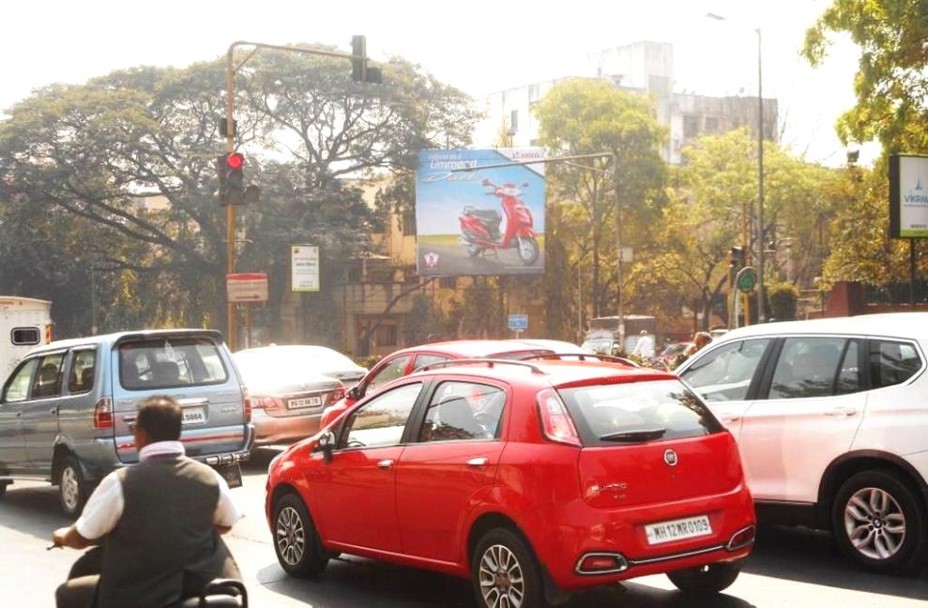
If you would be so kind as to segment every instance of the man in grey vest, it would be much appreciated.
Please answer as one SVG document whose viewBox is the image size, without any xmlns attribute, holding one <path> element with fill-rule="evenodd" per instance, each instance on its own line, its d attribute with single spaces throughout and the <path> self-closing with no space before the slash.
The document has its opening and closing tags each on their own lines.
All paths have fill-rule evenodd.
<svg viewBox="0 0 928 608">
<path fill-rule="evenodd" d="M 109 473 L 88 499 L 81 515 L 73 525 L 56 530 L 53 535 L 54 545 L 82 549 L 93 544 L 102 544 L 102 553 L 92 550 L 100 559 L 98 572 L 70 579 L 55 591 L 58 608 L 164 607 L 184 597 L 195 594 L 212 579 L 218 577 L 240 578 L 237 566 L 219 535 L 226 533 L 240 517 L 225 480 L 211 467 L 186 457 L 180 439 L 182 412 L 176 401 L 166 395 L 147 398 L 139 408 L 134 433 L 140 464 Z M 72 568 L 72 577 L 76 569 L 89 569 L 86 564 Z"/>
</svg>

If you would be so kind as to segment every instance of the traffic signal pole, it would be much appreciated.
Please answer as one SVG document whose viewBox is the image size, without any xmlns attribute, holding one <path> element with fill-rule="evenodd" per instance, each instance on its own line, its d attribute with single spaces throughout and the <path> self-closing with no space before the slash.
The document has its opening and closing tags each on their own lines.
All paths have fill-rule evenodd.
<svg viewBox="0 0 928 608">
<path fill-rule="evenodd" d="M 227 95 L 226 104 L 226 155 L 234 153 L 235 144 L 234 140 L 236 134 L 233 119 L 234 93 L 234 80 L 233 53 L 235 46 L 240 43 L 234 43 L 228 48 L 226 74 Z M 235 240 L 236 218 L 236 205 L 226 205 L 227 231 L 227 277 L 235 272 L 235 265 L 236 245 Z M 237 325 L 236 304 L 228 299 L 228 289 L 226 289 L 227 303 L 227 340 L 229 348 L 234 351 L 237 344 Z"/>
<path fill-rule="evenodd" d="M 351 60 L 353 64 L 353 73 L 359 73 L 364 82 L 381 83 L 381 73 L 379 68 L 371 68 L 367 67 L 366 44 L 364 36 L 354 36 L 352 40 L 352 48 L 360 50 L 361 55 L 316 49 L 242 41 L 233 42 L 228 48 L 226 67 L 226 109 L 225 116 L 226 150 L 227 156 L 235 151 L 236 126 L 233 119 L 234 111 L 234 77 L 237 68 L 234 64 L 234 52 L 236 47 L 249 46 L 255 49 L 267 49 L 342 58 Z M 235 270 L 236 245 L 235 238 L 237 205 L 229 204 L 226 208 L 227 232 L 227 275 L 233 274 Z M 235 351 L 237 347 L 237 304 L 228 300 L 227 292 L 227 343 L 231 351 Z M 242 63 L 248 60 L 250 54 Z"/>
</svg>

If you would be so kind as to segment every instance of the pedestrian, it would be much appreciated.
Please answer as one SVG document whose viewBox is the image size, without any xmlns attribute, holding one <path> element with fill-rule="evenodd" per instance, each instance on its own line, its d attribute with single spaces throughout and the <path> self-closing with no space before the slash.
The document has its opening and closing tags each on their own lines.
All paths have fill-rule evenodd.
<svg viewBox="0 0 928 608">
<path fill-rule="evenodd" d="M 697 352 L 712 341 L 711 333 L 700 331 L 695 334 L 691 344 L 684 350 L 684 359 L 688 358 Z"/>
<path fill-rule="evenodd" d="M 114 471 L 105 477 L 89 498 L 78 520 L 70 526 L 57 529 L 53 534 L 53 546 L 81 549 L 98 544 L 76 562 L 69 577 L 56 591 L 56 603 L 59 608 L 122 607 L 159 608 L 198 593 L 215 577 L 241 579 L 238 567 L 221 538 L 241 516 L 231 497 L 227 482 L 211 467 L 185 456 L 181 438 L 182 410 L 173 397 L 155 396 L 144 400 L 139 408 L 133 431 L 140 462 L 136 465 Z"/>
<path fill-rule="evenodd" d="M 631 355 L 635 355 L 646 361 L 649 361 L 653 359 L 655 355 L 654 338 L 645 330 L 641 330 L 637 341 Z"/>
</svg>

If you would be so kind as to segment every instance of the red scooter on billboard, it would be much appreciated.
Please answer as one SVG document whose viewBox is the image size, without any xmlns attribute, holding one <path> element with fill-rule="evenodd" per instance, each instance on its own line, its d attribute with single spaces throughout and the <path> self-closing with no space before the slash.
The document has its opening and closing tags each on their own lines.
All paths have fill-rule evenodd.
<svg viewBox="0 0 928 608">
<path fill-rule="evenodd" d="M 515 248 L 522 263 L 527 266 L 533 265 L 539 257 L 539 248 L 533 226 L 533 217 L 530 208 L 522 202 L 521 197 L 524 188 L 529 187 L 527 182 L 518 186 L 512 183 L 497 185 L 484 178 L 482 185 L 492 189 L 486 194 L 500 198 L 506 220 L 505 234 L 500 234 L 500 228 L 502 217 L 496 209 L 479 209 L 469 205 L 464 208 L 459 218 L 462 244 L 464 244 L 470 256 L 474 257 L 486 250 L 497 250 Z"/>
</svg>

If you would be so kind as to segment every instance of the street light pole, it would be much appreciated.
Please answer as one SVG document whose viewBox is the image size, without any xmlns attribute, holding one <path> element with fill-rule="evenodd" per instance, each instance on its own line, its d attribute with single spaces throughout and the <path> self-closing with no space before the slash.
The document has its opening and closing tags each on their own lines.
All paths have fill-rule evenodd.
<svg viewBox="0 0 928 608">
<path fill-rule="evenodd" d="M 758 87 L 758 129 L 757 133 L 758 143 L 758 271 L 758 322 L 763 324 L 766 320 L 764 300 L 765 294 L 765 285 L 764 274 L 765 260 L 764 251 L 765 247 L 764 212 L 764 121 L 762 87 L 762 41 L 761 28 L 757 27 L 755 31 L 757 35 Z"/>
<path fill-rule="evenodd" d="M 757 234 L 757 267 L 758 311 L 758 322 L 763 324 L 766 320 L 764 301 L 765 291 L 764 268 L 765 229 L 764 224 L 764 121 L 762 85 L 762 41 L 761 28 L 757 26 L 754 30 L 757 36 L 758 93 L 757 98 L 758 103 L 757 110 L 758 172 L 758 211 Z M 718 21 L 726 21 L 726 17 L 713 13 L 707 13 L 705 17 Z"/>
</svg>

